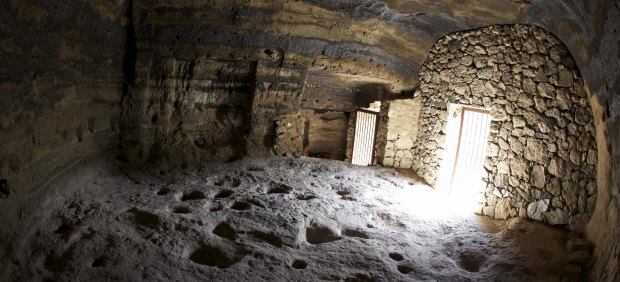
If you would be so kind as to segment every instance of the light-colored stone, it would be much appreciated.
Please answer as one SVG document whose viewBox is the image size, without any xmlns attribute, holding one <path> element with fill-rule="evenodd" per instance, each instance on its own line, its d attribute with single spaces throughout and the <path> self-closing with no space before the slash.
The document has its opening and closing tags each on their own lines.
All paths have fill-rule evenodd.
<svg viewBox="0 0 620 282">
<path fill-rule="evenodd" d="M 549 206 L 549 202 L 551 202 L 547 199 L 544 199 L 539 201 L 530 203 L 527 207 L 527 211 L 528 217 L 534 220 L 541 221 L 545 218 L 545 213 L 547 210 Z"/>
<path fill-rule="evenodd" d="M 487 148 L 487 156 L 490 157 L 497 157 L 499 153 L 499 146 L 494 143 L 490 143 Z"/>
<path fill-rule="evenodd" d="M 394 142 L 394 146 L 399 150 L 407 150 L 412 148 L 413 146 L 413 141 L 411 138 L 407 137 L 406 138 L 398 139 L 398 140 Z"/>
<path fill-rule="evenodd" d="M 547 147 L 543 145 L 542 141 L 532 138 L 528 138 L 526 146 L 527 148 L 524 152 L 524 156 L 527 160 L 535 162 L 540 163 L 542 164 L 545 159 L 545 150 L 546 152 L 545 147 Z"/>
<path fill-rule="evenodd" d="M 502 198 L 502 199 L 498 201 L 495 207 L 494 215 L 496 219 L 500 219 L 504 220 L 509 218 L 510 217 L 509 212 L 510 214 L 511 207 L 510 198 Z"/>
<path fill-rule="evenodd" d="M 539 165 L 532 167 L 531 177 L 530 179 L 533 186 L 539 188 L 544 188 L 546 184 L 545 171 L 544 167 Z"/>
</svg>

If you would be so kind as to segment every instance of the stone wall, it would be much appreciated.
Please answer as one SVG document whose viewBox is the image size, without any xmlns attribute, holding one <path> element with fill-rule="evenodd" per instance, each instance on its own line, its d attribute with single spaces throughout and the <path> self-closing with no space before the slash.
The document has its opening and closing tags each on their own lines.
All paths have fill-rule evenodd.
<svg viewBox="0 0 620 282">
<path fill-rule="evenodd" d="M 583 230 L 594 210 L 597 196 L 596 175 L 597 152 L 594 136 L 595 131 L 589 97 L 584 90 L 584 84 L 569 53 L 560 41 L 540 28 L 522 25 L 508 26 L 493 26 L 472 31 L 448 35 L 436 43 L 421 70 L 422 103 L 420 117 L 420 130 L 413 155 L 418 173 L 430 184 L 436 184 L 443 150 L 448 103 L 471 105 L 491 109 L 492 120 L 489 148 L 485 162 L 486 175 L 484 179 L 487 184 L 484 214 L 502 219 L 519 216 L 555 224 L 569 224 L 572 230 Z"/>
<path fill-rule="evenodd" d="M 282 116 L 276 121 L 275 138 L 273 150 L 276 155 L 285 156 L 301 156 L 305 146 L 304 142 L 306 133 L 306 117 L 301 114 L 293 114 Z"/>
<path fill-rule="evenodd" d="M 249 155 L 269 155 L 273 153 L 273 149 L 275 137 L 275 124 L 281 117 L 290 115 L 299 114 L 304 83 L 308 74 L 305 69 L 287 65 L 282 65 L 276 61 L 260 61 L 257 74 L 257 86 L 252 106 L 251 117 L 252 121 L 251 128 L 246 144 Z"/>
<path fill-rule="evenodd" d="M 383 158 L 383 166 L 411 169 L 413 164 L 413 152 L 414 144 L 417 140 L 418 123 L 418 119 L 420 112 L 420 107 L 421 97 L 413 99 L 406 99 L 390 101 L 387 116 L 387 138 Z"/>
</svg>

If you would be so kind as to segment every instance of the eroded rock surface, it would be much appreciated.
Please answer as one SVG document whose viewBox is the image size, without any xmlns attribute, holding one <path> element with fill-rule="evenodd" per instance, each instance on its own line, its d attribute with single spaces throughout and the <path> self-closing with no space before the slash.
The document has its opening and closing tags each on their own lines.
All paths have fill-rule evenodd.
<svg viewBox="0 0 620 282">
<path fill-rule="evenodd" d="M 506 223 L 475 216 L 441 217 L 438 212 L 418 213 L 406 196 L 411 192 L 431 191 L 429 187 L 420 184 L 391 170 L 355 167 L 341 162 L 312 159 L 271 158 L 259 159 L 252 158 L 230 163 L 207 163 L 201 168 L 122 172 L 102 162 L 84 163 L 71 181 L 50 184 L 52 194 L 40 201 L 31 203 L 30 212 L 23 220 L 25 228 L 14 252 L 15 256 L 5 277 L 10 280 L 88 280 L 102 277 L 125 280 L 318 280 L 358 279 L 399 280 L 433 279 L 444 280 L 486 279 L 548 280 L 558 277 L 566 256 L 565 245 L 566 231 L 517 219 Z"/>
</svg>

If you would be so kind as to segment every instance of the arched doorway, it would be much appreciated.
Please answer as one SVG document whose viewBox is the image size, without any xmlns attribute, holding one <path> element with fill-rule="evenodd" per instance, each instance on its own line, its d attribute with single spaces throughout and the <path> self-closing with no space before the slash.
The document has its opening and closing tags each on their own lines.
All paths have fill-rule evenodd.
<svg viewBox="0 0 620 282">
<path fill-rule="evenodd" d="M 594 211 L 597 196 L 596 175 L 597 156 L 594 125 L 588 96 L 584 89 L 584 83 L 574 62 L 566 48 L 558 39 L 541 28 L 524 25 L 498 25 L 447 35 L 435 44 L 420 72 L 422 102 L 419 123 L 418 140 L 414 149 L 414 168 L 430 185 L 438 185 L 442 162 L 447 156 L 446 138 L 448 118 L 448 104 L 466 105 L 490 110 L 491 122 L 483 175 L 485 200 L 479 212 L 496 218 L 527 217 L 555 225 L 569 225 L 572 230 L 583 230 Z"/>
</svg>

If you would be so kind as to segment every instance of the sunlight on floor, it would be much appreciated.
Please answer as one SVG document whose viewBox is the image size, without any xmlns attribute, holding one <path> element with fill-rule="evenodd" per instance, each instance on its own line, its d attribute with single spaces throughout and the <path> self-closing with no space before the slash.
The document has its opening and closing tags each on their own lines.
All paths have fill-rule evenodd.
<svg viewBox="0 0 620 282">
<path fill-rule="evenodd" d="M 480 196 L 473 193 L 469 194 L 463 193 L 452 193 L 445 191 L 433 189 L 432 187 L 422 184 L 416 184 L 408 189 L 404 189 L 402 193 L 398 195 L 390 195 L 390 200 L 397 204 L 394 208 L 398 209 L 407 213 L 426 220 L 438 220 L 470 218 L 475 216 L 474 212 L 479 205 Z"/>
</svg>

